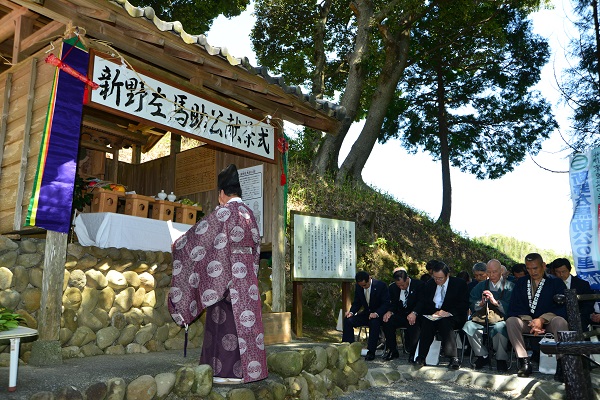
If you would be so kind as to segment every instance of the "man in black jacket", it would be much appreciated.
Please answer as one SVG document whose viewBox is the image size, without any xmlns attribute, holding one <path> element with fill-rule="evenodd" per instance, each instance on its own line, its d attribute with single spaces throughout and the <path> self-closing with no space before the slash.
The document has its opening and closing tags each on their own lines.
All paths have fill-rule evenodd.
<svg viewBox="0 0 600 400">
<path fill-rule="evenodd" d="M 383 330 L 385 335 L 387 351 L 382 358 L 387 361 L 400 357 L 397 346 L 396 333 L 397 327 L 406 328 L 404 339 L 404 345 L 409 353 L 409 362 L 413 362 L 416 345 L 419 339 L 420 331 L 420 326 L 417 320 L 411 325 L 407 319 L 409 314 L 414 310 L 420 289 L 425 286 L 425 282 L 411 279 L 405 270 L 398 270 L 394 272 L 393 277 L 395 282 L 389 285 L 391 308 L 383 317 Z"/>
<path fill-rule="evenodd" d="M 417 367 L 425 366 L 425 360 L 435 336 L 436 332 L 440 333 L 445 355 L 450 358 L 449 368 L 456 370 L 460 368 L 460 362 L 457 356 L 456 338 L 453 330 L 462 328 L 466 320 L 469 306 L 469 300 L 466 282 L 462 279 L 449 276 L 449 269 L 442 261 L 437 261 L 432 270 L 432 278 L 420 292 L 419 299 L 413 311 L 407 318 L 410 323 L 415 323 L 417 316 L 421 316 L 421 328 L 418 357 L 415 361 Z"/>
<path fill-rule="evenodd" d="M 571 274 L 572 267 L 568 259 L 564 258 L 558 258 L 552 262 L 554 269 L 554 275 L 559 278 L 564 282 L 567 289 L 575 289 L 577 294 L 593 294 L 594 292 L 591 287 L 589 282 L 576 276 Z M 592 314 L 594 307 L 594 301 L 579 301 L 579 309 L 581 316 L 582 330 L 586 331 L 588 326 L 591 322 L 590 318 L 590 314 Z"/>
<path fill-rule="evenodd" d="M 388 287 L 384 282 L 371 278 L 367 272 L 363 271 L 358 271 L 355 277 L 356 282 L 354 300 L 349 311 L 346 313 L 343 328 L 342 342 L 346 342 L 350 343 L 354 342 L 354 327 L 365 326 L 369 326 L 369 336 L 367 346 L 368 352 L 365 358 L 367 361 L 374 360 L 375 353 L 381 330 L 382 317 L 389 310 L 390 302 Z"/>
</svg>

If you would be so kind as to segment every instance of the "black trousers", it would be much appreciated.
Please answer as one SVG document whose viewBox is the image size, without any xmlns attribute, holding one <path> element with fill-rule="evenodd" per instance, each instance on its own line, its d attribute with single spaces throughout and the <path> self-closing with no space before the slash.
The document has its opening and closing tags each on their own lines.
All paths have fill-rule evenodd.
<svg viewBox="0 0 600 400">
<path fill-rule="evenodd" d="M 436 333 L 440 334 L 442 342 L 442 347 L 444 354 L 448 357 L 457 357 L 456 337 L 454 331 L 456 329 L 462 328 L 462 325 L 458 319 L 452 316 L 443 318 L 433 321 L 423 317 L 421 319 L 421 331 L 419 343 L 419 357 L 426 358 L 432 343 L 435 337 Z"/>
<path fill-rule="evenodd" d="M 344 320 L 342 342 L 352 343 L 355 341 L 354 334 L 354 327 L 365 326 L 369 326 L 369 336 L 367 344 L 368 352 L 374 354 L 377 346 L 381 330 L 382 318 L 380 317 L 372 319 L 369 319 L 369 313 L 365 312 L 353 316 Z"/>
<path fill-rule="evenodd" d="M 419 317 L 414 325 L 409 324 L 406 318 L 407 315 L 399 314 L 394 314 L 389 318 L 388 322 L 383 322 L 383 330 L 386 341 L 386 348 L 393 353 L 398 351 L 397 345 L 396 332 L 397 328 L 406 328 L 404 336 L 405 343 L 404 344 L 407 351 L 410 354 L 409 359 L 413 359 L 417 343 L 418 343 L 420 334 L 420 319 Z"/>
</svg>

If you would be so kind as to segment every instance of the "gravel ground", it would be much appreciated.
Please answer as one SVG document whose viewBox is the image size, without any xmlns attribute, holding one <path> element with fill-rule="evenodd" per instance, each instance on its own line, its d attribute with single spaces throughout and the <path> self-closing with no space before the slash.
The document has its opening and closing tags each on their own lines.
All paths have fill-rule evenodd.
<svg viewBox="0 0 600 400">
<path fill-rule="evenodd" d="M 352 392 L 336 399 L 337 400 L 353 400 L 374 399 L 383 400 L 403 398 L 409 398 L 413 400 L 464 400 L 481 399 L 496 400 L 513 399 L 510 396 L 503 394 L 479 388 L 459 385 L 451 382 L 425 381 L 416 379 L 409 382 L 404 381 L 395 383 L 388 386 L 373 387 L 366 390 Z"/>
</svg>

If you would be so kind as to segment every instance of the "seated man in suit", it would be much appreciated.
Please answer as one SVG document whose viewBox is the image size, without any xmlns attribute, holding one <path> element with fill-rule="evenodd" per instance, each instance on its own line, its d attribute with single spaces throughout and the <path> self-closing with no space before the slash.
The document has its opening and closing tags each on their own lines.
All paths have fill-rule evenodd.
<svg viewBox="0 0 600 400">
<path fill-rule="evenodd" d="M 416 345 L 419 339 L 420 330 L 418 320 L 410 324 L 407 318 L 411 313 L 415 307 L 420 289 L 425 285 L 424 281 L 411 279 L 405 270 L 398 269 L 394 271 L 393 277 L 395 282 L 389 285 L 389 290 L 391 305 L 390 310 L 383 315 L 383 330 L 385 335 L 387 352 L 384 355 L 383 359 L 388 361 L 399 357 L 396 336 L 396 331 L 398 327 L 406 328 L 404 338 L 405 342 L 404 345 L 409 353 L 409 362 L 413 362 Z"/>
<path fill-rule="evenodd" d="M 470 300 L 472 308 L 476 311 L 475 317 L 480 310 L 485 311 L 486 307 L 491 307 L 500 315 L 504 317 L 507 312 L 514 284 L 510 282 L 504 277 L 501 263 L 497 259 L 492 259 L 487 264 L 487 273 L 488 279 L 478 284 L 470 293 Z M 505 321 L 503 320 L 490 325 L 488 340 L 492 340 L 493 349 L 496 351 L 497 369 L 500 373 L 508 370 L 508 366 L 507 361 L 509 357 L 508 348 L 508 338 Z M 475 369 L 480 369 L 490 363 L 490 359 L 487 348 L 483 345 L 483 339 L 482 324 L 472 320 L 466 322 L 463 329 L 467 335 L 468 339 L 475 354 L 478 357 L 475 363 Z"/>
<path fill-rule="evenodd" d="M 538 336 L 550 331 L 557 339 L 557 331 L 568 331 L 565 306 L 555 303 L 553 297 L 557 294 L 564 294 L 565 286 L 562 280 L 546 274 L 546 265 L 540 255 L 532 252 L 525 257 L 525 263 L 529 275 L 518 280 L 512 293 L 506 323 L 509 339 L 517 355 L 519 362 L 519 368 L 517 373 L 518 377 L 528 377 L 532 372 L 532 366 L 525 347 L 523 333 L 528 333 Z M 563 380 L 562 365 L 559 355 L 555 380 Z"/>
<path fill-rule="evenodd" d="M 425 360 L 435 336 L 436 332 L 440 333 L 445 355 L 450 358 L 449 369 L 460 369 L 460 362 L 457 356 L 456 338 L 453 330 L 462 328 L 466 320 L 469 306 L 469 301 L 466 281 L 459 278 L 449 277 L 449 268 L 442 261 L 437 261 L 432 270 L 432 279 L 428 281 L 420 292 L 418 301 L 413 311 L 407 318 L 410 324 L 415 323 L 417 316 L 422 316 L 418 356 L 415 361 L 415 365 L 419 368 L 425 365 Z"/>
<path fill-rule="evenodd" d="M 369 326 L 369 336 L 367 346 L 368 352 L 364 360 L 370 361 L 374 359 L 375 353 L 381 330 L 382 317 L 389 310 L 390 302 L 388 287 L 384 282 L 371 278 L 367 272 L 363 271 L 358 271 L 355 276 L 356 282 L 354 300 L 349 311 L 345 315 L 346 319 L 344 320 L 342 341 L 350 343 L 354 342 L 354 327 L 365 326 Z"/>
<path fill-rule="evenodd" d="M 590 283 L 585 280 L 571 274 L 572 267 L 568 259 L 564 258 L 558 258 L 553 261 L 554 271 L 555 276 L 561 279 L 565 284 L 567 289 L 575 289 L 577 294 L 593 294 L 594 292 L 591 288 Z M 590 315 L 594 309 L 594 301 L 579 301 L 579 308 L 581 316 L 582 330 L 583 331 L 587 330 L 590 323 Z"/>
</svg>

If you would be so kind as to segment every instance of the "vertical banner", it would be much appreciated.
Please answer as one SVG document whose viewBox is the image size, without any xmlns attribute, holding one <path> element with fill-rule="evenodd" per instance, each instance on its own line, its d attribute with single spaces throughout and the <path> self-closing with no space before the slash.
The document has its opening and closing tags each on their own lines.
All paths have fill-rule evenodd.
<svg viewBox="0 0 600 400">
<path fill-rule="evenodd" d="M 260 236 L 264 237 L 264 223 L 263 190 L 263 164 L 238 170 L 240 184 L 242 191 L 242 201 L 252 210 L 259 228 Z"/>
<path fill-rule="evenodd" d="M 600 147 L 584 153 L 574 154 L 570 159 L 569 177 L 573 207 L 573 215 L 570 225 L 570 232 L 571 244 L 576 271 L 579 276 L 589 282 L 593 289 L 600 290 L 599 245 L 598 239 L 599 235 L 600 175 Z"/>
<path fill-rule="evenodd" d="M 29 226 L 36 226 L 57 232 L 68 233 L 70 228 L 74 185 L 76 170 L 83 107 L 84 89 L 86 84 L 79 78 L 61 68 L 56 71 L 53 88 L 50 99 L 47 117 L 41 142 L 37 168 L 32 195 L 25 224 Z M 73 45 L 63 42 L 60 58 L 65 69 L 70 68 L 85 77 L 87 73 L 89 58 L 89 53 Z"/>
</svg>

